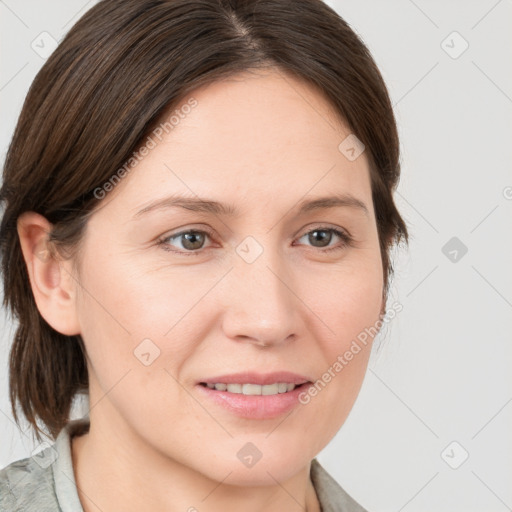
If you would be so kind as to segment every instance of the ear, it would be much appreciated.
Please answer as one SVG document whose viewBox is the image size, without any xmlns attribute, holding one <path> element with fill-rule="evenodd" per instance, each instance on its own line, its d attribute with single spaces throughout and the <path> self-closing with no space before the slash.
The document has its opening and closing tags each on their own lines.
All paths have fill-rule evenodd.
<svg viewBox="0 0 512 512">
<path fill-rule="evenodd" d="M 67 335 L 81 334 L 76 307 L 76 298 L 77 280 L 72 274 L 72 261 L 62 259 L 49 241 L 49 236 L 52 226 L 44 216 L 34 212 L 24 212 L 17 220 L 17 229 L 23 255 L 26 264 L 32 290 L 37 307 L 41 315 L 51 327 L 62 334 Z"/>
</svg>

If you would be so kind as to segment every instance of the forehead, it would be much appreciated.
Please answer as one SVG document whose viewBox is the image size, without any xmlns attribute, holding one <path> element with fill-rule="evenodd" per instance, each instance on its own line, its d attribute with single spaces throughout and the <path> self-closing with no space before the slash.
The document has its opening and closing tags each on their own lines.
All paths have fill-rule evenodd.
<svg viewBox="0 0 512 512">
<path fill-rule="evenodd" d="M 314 196 L 331 192 L 367 196 L 370 190 L 368 165 L 365 153 L 352 162 L 340 151 L 339 145 L 350 134 L 350 130 L 341 120 L 321 93 L 307 84 L 279 71 L 247 72 L 198 88 L 162 116 L 160 131 L 149 135 L 154 145 L 114 191 L 120 201 L 134 213 L 137 207 L 159 197 L 174 193 L 183 193 L 189 196 L 207 196 L 220 201 L 234 203 L 241 201 L 248 205 L 253 201 L 270 205 L 278 201 L 298 200 L 309 192 Z M 194 108 L 183 108 L 192 98 Z"/>
<path fill-rule="evenodd" d="M 215 157 L 215 160 L 229 160 L 232 154 L 247 161 L 259 162 L 289 157 L 294 153 L 303 155 L 309 151 L 313 157 L 318 157 L 320 152 L 337 152 L 338 139 L 349 134 L 349 130 L 337 116 L 331 105 L 320 92 L 308 84 L 280 71 L 259 70 L 240 74 L 198 89 L 191 94 L 197 102 L 197 107 L 175 127 L 166 142 L 201 151 L 198 155 Z M 307 151 L 302 145 L 307 141 Z"/>
</svg>

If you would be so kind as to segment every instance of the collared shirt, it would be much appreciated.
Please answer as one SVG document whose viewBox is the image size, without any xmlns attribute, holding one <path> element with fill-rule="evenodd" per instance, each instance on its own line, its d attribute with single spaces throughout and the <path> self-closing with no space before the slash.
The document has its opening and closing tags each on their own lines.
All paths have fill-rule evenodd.
<svg viewBox="0 0 512 512">
<path fill-rule="evenodd" d="M 82 433 L 88 429 L 88 422 L 76 420 L 70 422 L 61 432 L 53 445 L 49 445 L 36 455 L 12 463 L 0 471 L 0 512 L 83 512 L 76 487 L 71 454 L 71 437 Z M 367 512 L 350 497 L 326 471 L 317 460 L 313 459 L 311 465 L 310 476 L 323 512 Z"/>
</svg>

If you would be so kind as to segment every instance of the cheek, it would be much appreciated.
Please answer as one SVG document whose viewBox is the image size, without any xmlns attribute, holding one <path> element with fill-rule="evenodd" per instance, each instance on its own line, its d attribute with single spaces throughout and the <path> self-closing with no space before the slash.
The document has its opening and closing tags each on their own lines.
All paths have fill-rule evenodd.
<svg viewBox="0 0 512 512">
<path fill-rule="evenodd" d="M 82 333 L 89 358 L 91 399 L 100 404 L 95 414 L 111 414 L 111 405 L 129 424 L 136 425 L 143 431 L 146 424 L 154 426 L 159 419 L 167 424 L 174 418 L 175 404 L 180 404 L 181 418 L 186 417 L 192 418 L 198 414 L 185 394 L 170 375 L 179 375 L 179 369 L 196 348 L 194 333 L 185 334 L 186 322 L 181 321 L 186 315 L 188 309 L 199 299 L 201 291 L 188 286 L 177 277 L 173 279 L 162 279 L 159 272 L 144 273 L 139 269 L 121 265 L 113 266 L 105 261 L 103 268 L 98 260 L 94 266 L 83 271 L 87 290 L 82 299 L 80 309 Z M 107 393 L 109 400 L 100 399 Z"/>
<path fill-rule="evenodd" d="M 133 343 L 149 337 L 160 338 L 173 329 L 208 289 L 216 276 L 204 279 L 194 273 L 192 266 L 174 269 L 149 266 L 143 262 L 120 255 L 114 258 L 95 259 L 94 265 L 84 269 L 84 280 L 87 290 L 83 307 L 84 322 L 88 325 L 88 318 L 94 319 L 94 323 L 100 323 L 103 329 L 119 333 L 122 338 L 130 337 Z"/>
<path fill-rule="evenodd" d="M 340 266 L 338 271 L 329 273 L 329 279 L 319 279 L 316 286 L 310 285 L 303 290 L 313 303 L 311 308 L 319 319 L 319 329 L 325 334 L 317 336 L 324 363 L 323 372 L 318 378 L 315 389 L 304 398 L 304 402 L 316 402 L 316 406 L 323 414 L 334 435 L 349 413 L 362 385 L 371 351 L 372 342 L 381 325 L 379 321 L 382 304 L 383 282 L 381 260 L 372 256 L 368 259 L 362 258 L 357 262 Z"/>
<path fill-rule="evenodd" d="M 201 300 L 222 274 L 219 269 L 199 273 L 193 265 L 174 268 L 151 265 L 145 267 L 129 258 L 105 256 L 110 252 L 106 250 L 95 259 L 89 258 L 88 265 L 84 265 L 81 278 L 87 291 L 83 291 L 79 309 L 82 333 L 94 375 L 103 391 L 109 389 L 129 370 L 131 382 L 138 381 L 135 396 L 139 396 L 155 380 L 157 389 L 163 379 L 167 384 L 171 378 L 165 370 L 177 376 L 181 367 L 191 356 L 206 335 L 207 325 L 201 323 L 197 317 Z"/>
<path fill-rule="evenodd" d="M 334 437 L 347 418 L 357 398 L 365 376 L 372 347 L 373 333 L 378 324 L 382 294 L 382 289 L 371 280 L 367 283 L 354 279 L 353 283 L 347 279 L 345 288 L 340 292 L 323 295 L 317 298 L 317 306 L 315 310 L 321 314 L 323 322 L 330 327 L 318 343 L 323 364 L 316 381 L 300 399 L 305 409 L 303 416 L 309 433 L 317 432 L 317 436 L 311 435 L 314 453 L 322 450 L 327 442 Z M 322 416 L 322 426 L 318 425 L 318 416 Z"/>
<path fill-rule="evenodd" d="M 377 323 L 382 308 L 383 280 L 381 258 L 369 253 L 360 258 L 355 258 L 342 264 L 336 269 L 327 270 L 324 278 L 320 275 L 316 280 L 304 285 L 303 295 L 307 297 L 312 305 L 313 310 L 321 321 L 327 326 L 327 336 L 323 336 L 325 352 L 332 358 L 348 349 L 352 340 L 372 327 Z"/>
</svg>

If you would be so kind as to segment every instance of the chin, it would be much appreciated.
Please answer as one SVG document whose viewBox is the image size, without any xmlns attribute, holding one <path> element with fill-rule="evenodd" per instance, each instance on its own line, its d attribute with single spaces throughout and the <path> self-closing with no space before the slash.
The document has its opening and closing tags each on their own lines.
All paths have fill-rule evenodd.
<svg viewBox="0 0 512 512">
<path fill-rule="evenodd" d="M 314 457 L 316 453 L 311 453 L 303 443 L 281 443 L 276 435 L 275 442 L 271 441 L 272 434 L 266 439 L 267 434 L 260 436 L 245 436 L 232 439 L 225 447 L 221 448 L 222 452 L 216 451 L 208 457 L 208 465 L 202 460 L 197 470 L 216 481 L 222 481 L 226 479 L 227 484 L 240 486 L 257 486 L 276 485 L 276 480 L 280 482 L 288 480 L 306 467 Z"/>
</svg>

